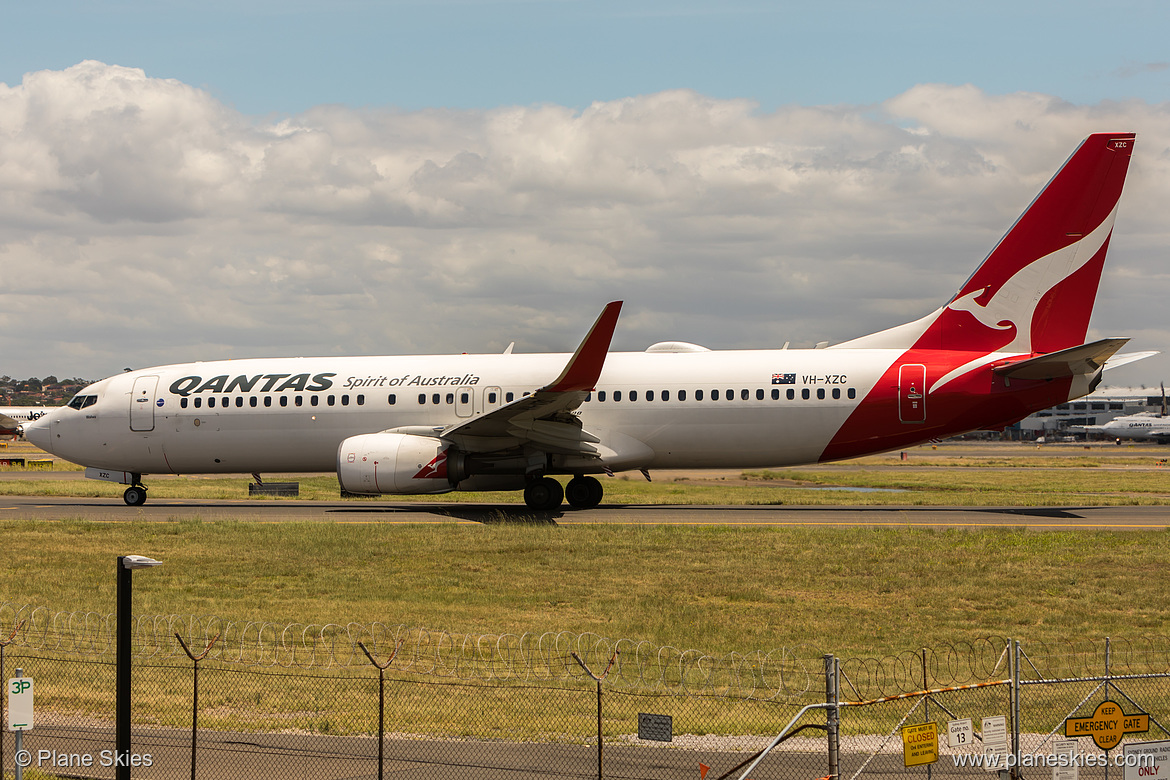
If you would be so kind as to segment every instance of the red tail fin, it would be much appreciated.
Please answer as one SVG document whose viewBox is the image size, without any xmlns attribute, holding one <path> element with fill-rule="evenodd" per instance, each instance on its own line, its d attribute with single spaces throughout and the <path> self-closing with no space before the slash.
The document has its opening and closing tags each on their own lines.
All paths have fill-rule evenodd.
<svg viewBox="0 0 1170 780">
<path fill-rule="evenodd" d="M 1134 133 L 1102 133 L 1086 139 L 953 298 L 937 315 L 914 344 L 916 348 L 968 350 L 978 352 L 1051 352 L 1083 344 L 1135 138 Z"/>
</svg>

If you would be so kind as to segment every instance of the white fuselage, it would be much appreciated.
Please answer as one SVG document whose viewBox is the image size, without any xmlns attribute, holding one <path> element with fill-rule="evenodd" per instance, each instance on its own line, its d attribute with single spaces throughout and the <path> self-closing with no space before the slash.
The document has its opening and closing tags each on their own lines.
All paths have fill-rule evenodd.
<svg viewBox="0 0 1170 780">
<path fill-rule="evenodd" d="M 257 359 L 179 364 L 117 375 L 92 385 L 29 434 L 45 450 L 87 466 L 140 473 L 315 472 L 335 470 L 338 444 L 349 436 L 411 426 L 440 428 L 489 411 L 535 390 L 555 377 L 570 356 L 564 354 Z M 606 437 L 629 437 L 648 446 L 628 462 L 605 463 L 606 468 L 751 467 L 815 462 L 840 427 L 902 350 L 781 350 L 662 353 L 611 353 L 591 398 L 576 411 L 586 429 Z"/>
</svg>

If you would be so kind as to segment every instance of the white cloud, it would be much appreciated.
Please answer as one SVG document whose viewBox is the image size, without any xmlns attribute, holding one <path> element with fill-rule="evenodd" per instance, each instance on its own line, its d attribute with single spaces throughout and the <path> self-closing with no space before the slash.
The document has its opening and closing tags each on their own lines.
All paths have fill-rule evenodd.
<svg viewBox="0 0 1170 780">
<path fill-rule="evenodd" d="M 606 300 L 626 299 L 616 343 L 625 350 L 676 337 L 717 347 L 759 347 L 845 339 L 920 316 L 952 293 L 1086 134 L 1101 130 L 1138 130 L 1139 139 L 1094 327 L 1105 334 L 1165 335 L 1160 308 L 1170 289 L 1164 266 L 1170 186 L 1170 105 L 1127 102 L 1075 105 L 1044 94 L 989 95 L 972 86 L 919 85 L 879 106 L 788 107 L 762 114 L 750 102 L 672 91 L 595 104 L 579 112 L 554 104 L 475 111 L 395 111 L 323 106 L 293 118 L 263 119 L 241 115 L 197 88 L 90 60 L 63 71 L 32 72 L 17 86 L 0 85 L 0 266 L 6 270 L 0 305 L 0 350 L 7 375 L 106 375 L 127 366 L 250 355 L 492 351 L 515 339 L 522 350 L 571 349 Z M 1157 382 L 1161 358 L 1124 370 L 1136 381 Z M 1170 349 L 1143 337 L 1134 349 Z"/>
</svg>

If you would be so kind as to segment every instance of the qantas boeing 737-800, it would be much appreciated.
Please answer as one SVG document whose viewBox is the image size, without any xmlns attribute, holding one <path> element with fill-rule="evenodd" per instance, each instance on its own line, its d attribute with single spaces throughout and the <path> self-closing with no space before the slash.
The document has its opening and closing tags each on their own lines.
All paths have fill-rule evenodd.
<svg viewBox="0 0 1170 780">
<path fill-rule="evenodd" d="M 532 508 L 594 507 L 604 492 L 595 475 L 629 469 L 771 467 L 831 461 L 895 449 L 976 429 L 996 428 L 1090 392 L 1126 338 L 1084 342 L 1135 137 L 1133 133 L 1101 133 L 1086 139 L 957 293 L 936 311 L 916 321 L 830 347 L 811 350 L 712 351 L 692 344 L 665 341 L 639 353 L 609 353 L 621 303 L 608 304 L 574 353 L 254 359 L 177 364 L 123 373 L 86 387 L 70 403 L 25 428 L 28 440 L 50 452 L 87 467 L 86 476 L 130 485 L 123 496 L 131 506 L 145 502 L 144 474 L 156 473 L 337 472 L 342 493 L 368 495 L 441 493 L 452 490 L 521 489 Z M 564 489 L 553 475 L 572 477 Z"/>
</svg>

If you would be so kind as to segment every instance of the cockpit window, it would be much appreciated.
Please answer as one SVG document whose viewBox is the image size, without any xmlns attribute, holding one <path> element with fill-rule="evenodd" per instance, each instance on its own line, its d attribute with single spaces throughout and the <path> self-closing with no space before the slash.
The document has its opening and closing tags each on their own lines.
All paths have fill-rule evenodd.
<svg viewBox="0 0 1170 780">
<path fill-rule="evenodd" d="M 76 410 L 80 410 L 95 404 L 98 397 L 95 395 L 77 395 L 69 402 L 68 407 Z"/>
</svg>

